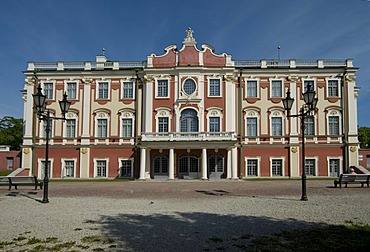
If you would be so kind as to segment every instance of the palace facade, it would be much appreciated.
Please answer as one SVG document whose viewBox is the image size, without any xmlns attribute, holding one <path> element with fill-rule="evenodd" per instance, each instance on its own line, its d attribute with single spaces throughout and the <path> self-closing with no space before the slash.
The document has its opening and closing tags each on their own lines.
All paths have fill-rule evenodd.
<svg viewBox="0 0 370 252">
<path fill-rule="evenodd" d="M 311 86 L 315 90 L 318 101 L 315 115 L 305 118 L 305 167 L 307 176 L 336 177 L 352 165 L 358 165 L 357 108 L 357 97 L 359 89 L 355 83 L 356 69 L 351 59 L 342 60 L 235 60 L 226 53 L 216 54 L 214 48 L 205 44 L 198 48 L 192 30 L 188 29 L 180 49 L 175 45 L 166 46 L 162 55 L 150 54 L 145 61 L 129 62 L 108 60 L 105 55 L 98 55 L 95 62 L 29 62 L 25 72 L 26 82 L 22 91 L 24 103 L 24 139 L 22 151 L 22 167 L 42 179 L 45 162 L 45 139 L 44 122 L 39 120 L 34 109 L 32 94 L 36 93 L 37 86 L 41 85 L 43 93 L 47 98 L 47 108 L 53 116 L 62 117 L 58 102 L 66 91 L 72 104 L 65 121 L 53 120 L 50 134 L 49 165 L 51 178 L 130 178 L 143 179 L 232 179 L 256 177 L 301 177 L 301 133 L 300 118 L 287 118 L 282 101 L 289 89 L 295 100 L 291 113 L 298 114 L 304 103 L 302 95 L 306 87 Z"/>
</svg>

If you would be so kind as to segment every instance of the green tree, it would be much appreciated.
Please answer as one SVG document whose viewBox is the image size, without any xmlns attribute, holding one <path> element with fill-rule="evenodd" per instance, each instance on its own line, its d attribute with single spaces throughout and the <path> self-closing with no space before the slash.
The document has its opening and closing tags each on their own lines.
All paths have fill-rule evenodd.
<svg viewBox="0 0 370 252">
<path fill-rule="evenodd" d="M 9 116 L 4 116 L 4 117 L 0 119 L 0 145 L 9 145 L 12 151 L 13 150 L 20 150 L 21 144 L 22 144 L 23 130 L 23 120 L 21 119 L 17 119 L 13 117 Z"/>
<path fill-rule="evenodd" d="M 358 130 L 358 136 L 360 143 L 360 147 L 363 148 L 370 148 L 370 128 L 368 127 L 359 127 Z"/>
</svg>

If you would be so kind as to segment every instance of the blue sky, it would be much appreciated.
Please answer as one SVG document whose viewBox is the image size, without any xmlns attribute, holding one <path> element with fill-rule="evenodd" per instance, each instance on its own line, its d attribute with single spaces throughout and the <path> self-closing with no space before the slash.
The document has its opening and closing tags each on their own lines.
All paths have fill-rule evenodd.
<svg viewBox="0 0 370 252">
<path fill-rule="evenodd" d="M 0 118 L 7 115 L 19 118 L 23 117 L 23 103 L 20 91 L 24 85 L 24 78 L 22 71 L 26 70 L 28 61 L 45 62 L 68 61 L 94 61 L 96 55 L 101 53 L 101 48 L 105 47 L 108 60 L 131 61 L 143 61 L 151 53 L 162 54 L 164 48 L 171 44 L 176 44 L 180 47 L 187 28 L 192 27 L 198 45 L 209 44 L 214 47 L 217 53 L 225 52 L 232 55 L 234 59 L 242 60 L 267 59 L 277 58 L 277 47 L 281 45 L 280 54 L 281 59 L 354 59 L 355 66 L 360 68 L 357 75 L 357 86 L 361 87 L 358 103 L 358 112 L 359 126 L 370 126 L 370 59 L 370 0 L 199 0 L 178 1 L 174 0 L 50 0 L 0 0 Z"/>
</svg>

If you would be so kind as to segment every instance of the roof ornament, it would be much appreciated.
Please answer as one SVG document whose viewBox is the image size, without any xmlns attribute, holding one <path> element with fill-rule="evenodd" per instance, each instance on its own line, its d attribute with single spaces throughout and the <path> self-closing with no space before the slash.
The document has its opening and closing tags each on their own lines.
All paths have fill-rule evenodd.
<svg viewBox="0 0 370 252">
<path fill-rule="evenodd" d="M 185 31 L 187 35 L 183 42 L 183 45 L 195 45 L 196 43 L 195 39 L 193 38 L 193 34 L 194 32 L 190 27 Z"/>
</svg>

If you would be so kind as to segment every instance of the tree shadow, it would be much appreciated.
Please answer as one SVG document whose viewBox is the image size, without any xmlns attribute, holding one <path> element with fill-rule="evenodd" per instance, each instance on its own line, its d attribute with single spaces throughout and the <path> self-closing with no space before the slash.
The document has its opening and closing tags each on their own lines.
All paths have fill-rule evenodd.
<svg viewBox="0 0 370 252">
<path fill-rule="evenodd" d="M 287 230 L 318 227 L 322 226 L 325 224 L 311 223 L 293 219 L 285 220 L 281 220 L 265 217 L 226 215 L 199 212 L 189 213 L 176 212 L 172 214 L 153 214 L 149 215 L 131 214 L 120 214 L 116 216 L 102 216 L 101 220 L 97 221 L 97 225 L 102 225 L 103 234 L 117 243 L 119 251 L 239 251 L 246 248 L 250 245 L 252 240 L 262 236 L 267 236 Z"/>
</svg>

